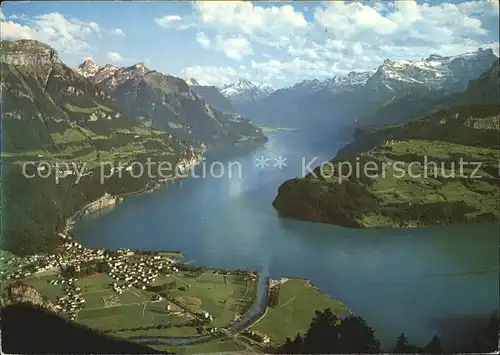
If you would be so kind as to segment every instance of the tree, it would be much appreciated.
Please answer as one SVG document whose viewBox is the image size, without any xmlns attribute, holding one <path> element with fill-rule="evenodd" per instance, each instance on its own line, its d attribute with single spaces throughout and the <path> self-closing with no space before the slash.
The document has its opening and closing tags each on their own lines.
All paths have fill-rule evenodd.
<svg viewBox="0 0 500 355">
<path fill-rule="evenodd" d="M 341 353 L 380 353 L 380 341 L 375 337 L 375 330 L 369 327 L 361 317 L 351 315 L 343 320 L 337 327 L 339 335 L 339 349 Z"/>
<path fill-rule="evenodd" d="M 285 342 L 278 352 L 284 354 L 299 354 L 303 353 L 303 341 L 302 337 L 300 333 L 298 333 L 294 339 L 295 340 L 291 340 L 291 339 L 287 337 Z"/>
<path fill-rule="evenodd" d="M 427 345 L 423 348 L 423 352 L 425 353 L 434 354 L 441 354 L 444 352 L 443 351 L 439 337 L 435 335 Z"/>
<path fill-rule="evenodd" d="M 404 333 L 400 333 L 402 334 L 398 337 L 396 345 L 393 351 L 395 353 L 403 353 L 407 351 L 408 345 L 408 340 Z"/>
<path fill-rule="evenodd" d="M 293 341 L 289 337 L 279 350 L 280 353 L 292 354 L 303 353 L 376 353 L 380 352 L 380 343 L 375 337 L 373 329 L 369 327 L 362 318 L 355 316 L 349 316 L 342 321 L 327 308 L 323 311 L 316 311 L 316 315 L 313 319 L 309 329 L 303 337 L 298 333 Z"/>
<path fill-rule="evenodd" d="M 393 351 L 395 353 L 416 353 L 417 351 L 417 347 L 408 343 L 408 338 L 403 334 L 405 333 L 401 333 L 397 340 L 396 346 Z"/>
<path fill-rule="evenodd" d="M 328 308 L 323 311 L 316 311 L 316 315 L 312 321 L 309 329 L 305 335 L 304 340 L 304 350 L 308 353 L 320 353 L 324 354 L 336 352 L 338 347 L 338 332 L 336 326 L 336 324 L 339 320 L 337 316 L 333 314 L 329 308 Z"/>
<path fill-rule="evenodd" d="M 276 285 L 270 289 L 270 292 L 268 302 L 268 306 L 272 308 L 273 308 L 277 306 L 279 302 L 280 286 L 282 285 L 278 284 Z"/>
</svg>

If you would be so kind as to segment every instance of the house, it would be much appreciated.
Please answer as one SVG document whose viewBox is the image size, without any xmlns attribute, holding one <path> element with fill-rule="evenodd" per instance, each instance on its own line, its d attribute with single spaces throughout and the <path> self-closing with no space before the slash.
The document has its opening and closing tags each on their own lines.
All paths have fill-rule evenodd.
<svg viewBox="0 0 500 355">
<path fill-rule="evenodd" d="M 270 337 L 258 331 L 251 330 L 247 330 L 244 334 L 248 335 L 251 338 L 255 340 L 263 343 L 266 344 L 270 343 Z"/>
</svg>

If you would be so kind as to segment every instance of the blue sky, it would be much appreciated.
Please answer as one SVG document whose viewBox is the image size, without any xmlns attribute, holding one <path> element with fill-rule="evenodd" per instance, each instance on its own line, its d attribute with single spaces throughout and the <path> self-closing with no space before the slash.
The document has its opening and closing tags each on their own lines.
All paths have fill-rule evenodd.
<svg viewBox="0 0 500 355">
<path fill-rule="evenodd" d="M 108 63 L 120 66 L 143 62 L 150 68 L 184 78 L 191 77 L 215 85 L 222 85 L 242 77 L 258 82 L 267 82 L 277 87 L 287 86 L 304 79 L 323 79 L 337 75 L 343 75 L 353 70 L 360 71 L 376 69 L 386 58 L 419 60 L 432 54 L 453 55 L 490 47 L 498 54 L 498 31 L 499 11 L 497 1 L 357 2 L 225 2 L 36 2 L 3 2 L 1 23 L 2 39 L 33 38 L 52 45 L 68 65 L 75 66 L 90 56 L 99 66 Z"/>
</svg>

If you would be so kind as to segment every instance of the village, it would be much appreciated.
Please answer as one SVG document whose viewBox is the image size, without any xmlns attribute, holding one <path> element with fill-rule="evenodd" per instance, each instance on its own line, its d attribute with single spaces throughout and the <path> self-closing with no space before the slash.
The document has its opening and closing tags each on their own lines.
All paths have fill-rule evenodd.
<svg viewBox="0 0 500 355">
<path fill-rule="evenodd" d="M 32 276 L 43 274 L 53 274 L 58 276 L 50 280 L 48 284 L 55 285 L 63 284 L 64 288 L 64 294 L 57 297 L 56 308 L 74 321 L 77 312 L 83 308 L 85 300 L 82 296 L 82 289 L 75 284 L 79 277 L 88 274 L 89 270 L 97 272 L 106 272 L 113 280 L 112 289 L 118 294 L 122 294 L 125 289 L 133 287 L 144 290 L 155 281 L 160 272 L 167 273 L 179 271 L 174 265 L 174 260 L 166 256 L 142 254 L 137 254 L 129 249 L 120 249 L 115 252 L 108 251 L 103 249 L 93 249 L 84 247 L 67 235 L 59 233 L 63 242 L 52 254 L 30 256 L 25 258 L 12 258 L 4 263 L 9 266 L 12 272 L 2 271 L 0 275 L 2 283 L 11 280 L 20 280 Z M 161 296 L 154 296 L 152 300 L 157 301 L 162 300 Z"/>
<path fill-rule="evenodd" d="M 178 263 L 174 256 L 168 253 L 158 253 L 135 251 L 128 249 L 109 250 L 88 248 L 75 241 L 70 235 L 59 233 L 62 242 L 53 253 L 19 258 L 15 257 L 7 258 L 2 257 L 0 261 L 5 267 L 0 272 L 0 281 L 4 284 L 34 280 L 46 286 L 36 287 L 42 293 L 55 294 L 51 301 L 57 311 L 73 321 L 81 321 L 81 312 L 87 313 L 100 309 L 104 310 L 112 308 L 127 307 L 120 298 L 140 293 L 142 297 L 139 303 L 144 305 L 143 314 L 146 303 L 162 305 L 164 311 L 172 317 L 178 317 L 187 321 L 185 325 L 196 331 L 191 336 L 221 332 L 225 333 L 230 325 L 244 313 L 246 308 L 242 307 L 239 314 L 236 306 L 232 316 L 224 311 L 216 316 L 203 308 L 190 304 L 194 299 L 189 293 L 192 285 L 199 278 L 202 286 L 208 282 L 219 288 L 226 288 L 231 295 L 239 286 L 242 294 L 234 301 L 223 299 L 218 301 L 224 309 L 230 302 L 245 301 L 249 305 L 253 303 L 252 288 L 248 288 L 249 282 L 254 288 L 258 278 L 256 273 L 249 273 L 246 277 L 242 270 L 240 275 L 235 271 L 209 270 L 193 267 L 200 275 L 191 282 L 194 273 L 178 270 L 184 263 Z M 268 336 L 257 331 L 247 330 L 241 334 L 258 343 L 268 344 L 270 340 Z M 108 280 L 102 288 L 91 286 L 82 286 L 82 280 L 95 279 L 103 276 Z M 101 300 L 105 303 L 96 308 L 95 300 L 90 299 L 89 294 L 107 294 Z M 174 288 L 165 289 L 166 280 L 171 280 L 170 284 L 181 283 Z M 151 326 L 135 321 L 135 327 L 146 327 Z M 247 285 L 237 286 L 234 282 L 239 279 Z M 101 319 L 97 314 L 95 320 Z"/>
</svg>

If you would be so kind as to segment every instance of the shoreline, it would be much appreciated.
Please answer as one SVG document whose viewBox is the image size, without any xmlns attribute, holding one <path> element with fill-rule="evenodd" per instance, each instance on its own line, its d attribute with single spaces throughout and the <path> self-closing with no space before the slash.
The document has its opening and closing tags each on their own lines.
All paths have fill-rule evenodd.
<svg viewBox="0 0 500 355">
<path fill-rule="evenodd" d="M 114 202 L 96 209 L 90 212 L 85 211 L 90 207 L 107 197 L 107 193 L 98 199 L 87 204 L 66 221 L 65 226 L 62 233 L 67 234 L 72 230 L 74 226 L 83 216 L 98 212 L 98 211 L 110 206 L 114 206 L 123 201 L 126 197 L 137 196 L 152 193 L 170 183 L 182 180 L 186 178 L 179 177 L 175 178 L 160 179 L 152 181 L 154 186 L 147 185 L 137 190 L 113 196 L 115 200 Z M 188 169 L 199 164 L 203 161 L 205 154 L 211 149 L 215 149 L 220 145 L 224 145 L 229 143 L 221 142 L 201 150 L 198 156 L 190 162 L 186 162 L 186 160 L 181 161 L 181 163 L 186 163 L 184 169 Z M 267 135 L 266 140 L 261 142 L 262 141 L 249 140 L 241 142 L 240 141 L 234 142 L 230 142 L 229 144 L 238 146 L 245 146 L 249 144 L 257 146 L 267 143 Z"/>
<path fill-rule="evenodd" d="M 113 195 L 106 193 L 98 199 L 87 204 L 66 221 L 65 226 L 62 233 L 67 235 L 73 228 L 76 223 L 81 220 L 82 217 L 88 215 L 95 213 L 108 207 L 115 206 L 127 197 L 136 196 L 151 193 L 169 183 L 183 179 L 181 178 L 173 178 L 169 179 L 159 180 L 153 181 L 155 185 L 153 188 L 147 185 L 138 190 L 118 195 Z M 202 153 L 200 156 L 190 163 L 186 165 L 186 169 L 195 166 L 201 162 L 203 158 Z M 109 201 L 112 199 L 113 201 L 95 208 L 89 211 L 93 206 L 107 200 Z"/>
</svg>

